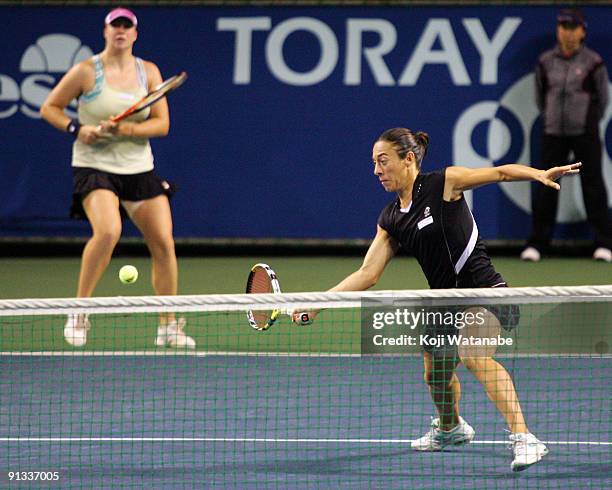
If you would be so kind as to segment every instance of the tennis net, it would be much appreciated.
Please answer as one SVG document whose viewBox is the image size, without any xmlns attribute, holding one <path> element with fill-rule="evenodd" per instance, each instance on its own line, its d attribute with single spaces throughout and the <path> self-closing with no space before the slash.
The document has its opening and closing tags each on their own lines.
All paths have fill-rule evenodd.
<svg viewBox="0 0 612 490">
<path fill-rule="evenodd" d="M 44 488 L 331 488 L 555 488 L 611 488 L 610 457 L 612 446 L 612 413 L 609 383 L 612 378 L 612 286 L 567 287 L 270 294 L 6 300 L 0 303 L 0 486 L 37 481 Z M 461 383 L 460 414 L 476 431 L 471 444 L 445 446 L 441 452 L 415 451 L 412 443 L 426 434 L 437 414 L 424 377 L 423 350 L 433 364 L 429 378 L 445 417 L 453 418 L 449 393 L 455 359 L 463 360 L 454 371 Z M 518 405 L 507 400 L 512 387 L 499 379 L 501 364 L 512 379 L 528 428 L 550 451 L 540 462 L 517 474 L 510 470 L 514 454 L 508 448 L 508 423 L 519 424 Z M 196 343 L 195 349 L 154 347 L 159 316 L 171 312 L 186 320 L 186 332 Z M 321 310 L 312 326 L 296 326 L 285 315 L 267 332 L 250 329 L 245 311 L 274 309 L 289 311 Z M 76 349 L 65 342 L 62 331 L 67 315 L 88 315 L 91 326 L 85 346 Z"/>
</svg>

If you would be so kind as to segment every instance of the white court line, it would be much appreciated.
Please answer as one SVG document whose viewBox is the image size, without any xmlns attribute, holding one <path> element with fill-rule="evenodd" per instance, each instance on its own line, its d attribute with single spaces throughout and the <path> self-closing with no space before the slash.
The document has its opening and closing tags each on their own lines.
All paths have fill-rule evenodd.
<svg viewBox="0 0 612 490">
<path fill-rule="evenodd" d="M 207 351 L 164 349 L 158 350 L 128 351 L 82 351 L 78 350 L 70 351 L 12 351 L 0 352 L 0 357 L 4 356 L 43 357 L 127 357 L 186 356 L 201 357 L 212 356 L 234 356 L 257 357 L 363 357 L 358 353 L 340 353 L 328 352 L 322 353 L 300 352 L 282 352 L 260 351 Z"/>
<path fill-rule="evenodd" d="M 218 442 L 241 443 L 247 442 L 264 443 L 337 443 L 360 444 L 408 444 L 414 441 L 410 439 L 361 439 L 339 438 L 234 438 L 208 437 L 184 437 L 180 438 L 164 437 L 0 437 L 0 442 L 179 442 Z M 541 441 L 546 444 L 553 445 L 586 445 L 605 446 L 612 445 L 612 442 L 582 441 Z M 470 444 L 508 444 L 508 441 L 475 440 Z"/>
<path fill-rule="evenodd" d="M 368 354 L 328 352 L 285 352 L 263 351 L 205 351 L 160 349 L 158 350 L 126 351 L 86 351 L 78 350 L 56 351 L 0 351 L 0 357 L 22 356 L 27 357 L 107 357 L 168 356 L 192 356 L 196 357 L 217 356 L 275 357 L 406 357 L 422 357 L 420 352 L 401 354 Z M 500 353 L 494 357 L 501 358 L 575 358 L 602 359 L 612 359 L 612 354 L 574 353 Z"/>
</svg>

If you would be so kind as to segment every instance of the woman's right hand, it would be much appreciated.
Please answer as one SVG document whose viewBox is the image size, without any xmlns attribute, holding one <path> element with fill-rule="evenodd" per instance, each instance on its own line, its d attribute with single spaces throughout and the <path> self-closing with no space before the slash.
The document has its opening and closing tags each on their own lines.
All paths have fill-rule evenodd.
<svg viewBox="0 0 612 490">
<path fill-rule="evenodd" d="M 89 145 L 95 143 L 102 135 L 97 126 L 89 125 L 84 125 L 80 127 L 78 136 L 78 140 L 85 144 Z"/>
<path fill-rule="evenodd" d="M 292 322 L 298 325 L 304 326 L 311 325 L 319 312 L 319 310 L 312 310 L 310 311 L 295 311 L 291 313 Z"/>
</svg>

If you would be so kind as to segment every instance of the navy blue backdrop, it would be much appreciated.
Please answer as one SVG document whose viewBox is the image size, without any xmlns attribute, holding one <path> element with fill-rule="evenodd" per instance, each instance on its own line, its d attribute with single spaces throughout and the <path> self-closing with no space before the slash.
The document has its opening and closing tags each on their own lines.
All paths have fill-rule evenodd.
<svg viewBox="0 0 612 490">
<path fill-rule="evenodd" d="M 427 131 L 432 139 L 424 170 L 453 165 L 484 166 L 516 161 L 526 164 L 537 158 L 539 119 L 533 104 L 532 69 L 541 50 L 553 46 L 556 8 L 550 7 L 496 7 L 278 8 L 138 7 L 139 36 L 134 53 L 157 63 L 165 77 L 185 69 L 191 75 L 186 85 L 170 97 L 172 129 L 169 137 L 152 141 L 158 174 L 176 182 L 180 189 L 173 202 L 176 237 L 215 237 L 368 238 L 374 235 L 377 214 L 392 197 L 384 192 L 372 174 L 371 149 L 373 141 L 385 129 L 399 125 Z M 70 138 L 40 120 L 37 113 L 50 88 L 73 63 L 103 49 L 102 26 L 106 8 L 5 8 L 0 8 L 2 19 L 0 77 L 0 236 L 71 236 L 88 234 L 88 224 L 67 219 L 71 191 Z M 484 187 L 468 196 L 485 239 L 523 239 L 529 231 L 529 183 Z M 561 237 L 588 237 L 578 179 L 564 181 L 559 217 Z M 609 63 L 612 58 L 612 8 L 595 6 L 585 9 L 589 22 L 587 43 Z M 601 129 L 606 141 L 604 167 L 609 184 L 611 180 L 612 127 L 609 110 Z"/>
</svg>

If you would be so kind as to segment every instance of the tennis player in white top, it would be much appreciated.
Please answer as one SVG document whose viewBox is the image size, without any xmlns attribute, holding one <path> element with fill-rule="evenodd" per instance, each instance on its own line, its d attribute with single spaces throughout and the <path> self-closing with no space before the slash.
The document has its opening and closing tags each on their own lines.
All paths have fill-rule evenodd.
<svg viewBox="0 0 612 490">
<path fill-rule="evenodd" d="M 83 251 L 76 297 L 92 297 L 95 288 L 108 265 L 122 231 L 122 216 L 128 216 L 142 233 L 152 257 L 152 281 L 155 292 L 160 295 L 176 295 L 178 287 L 178 272 L 173 235 L 173 226 L 169 199 L 173 192 L 173 186 L 155 174 L 149 138 L 167 136 L 170 127 L 167 101 L 163 98 L 146 110 L 118 123 L 110 122 L 111 117 L 124 111 L 163 80 L 158 67 L 133 55 L 133 47 L 138 36 L 136 15 L 126 8 L 115 8 L 105 18 L 104 30 L 105 48 L 101 53 L 72 67 L 51 92 L 41 108 L 41 117 L 58 129 L 72 134 L 75 139 L 72 159 L 74 192 L 71 213 L 72 218 L 87 218 L 93 231 Z M 184 318 L 177 319 L 173 313 L 162 313 L 160 318 L 155 344 L 160 347 L 195 348 L 195 341 L 184 333 Z M 64 331 L 66 342 L 79 347 L 86 344 L 90 322 L 86 315 L 69 315 Z M 73 99 L 78 99 L 78 119 L 70 119 L 63 111 Z"/>
</svg>

